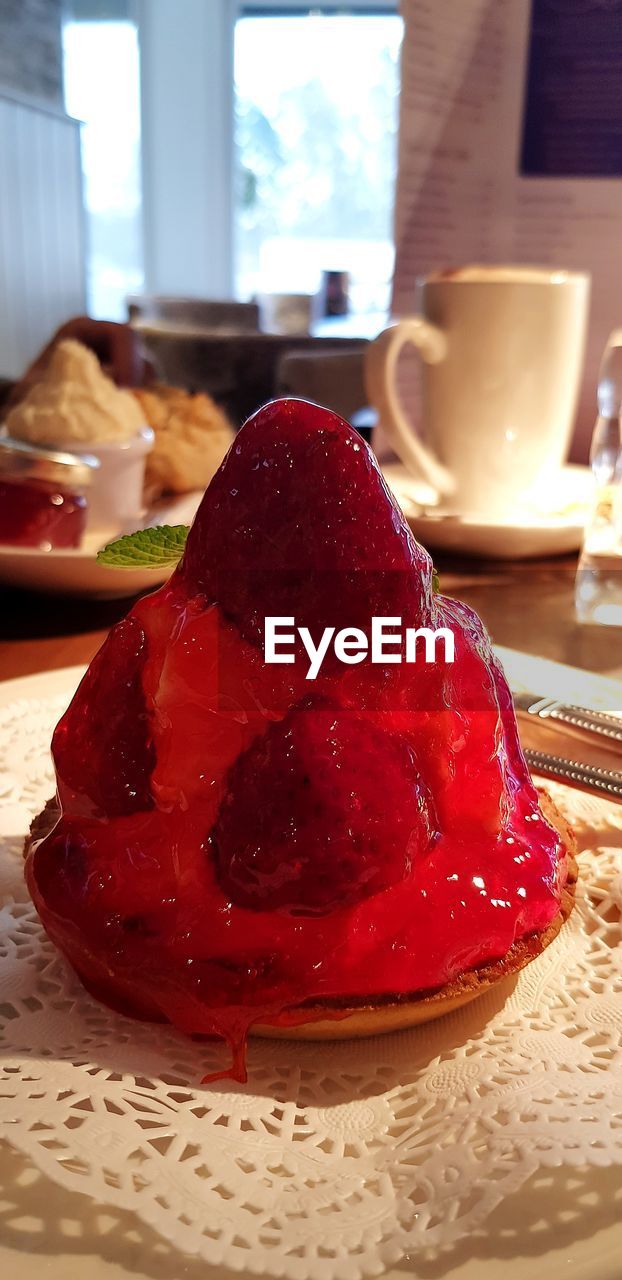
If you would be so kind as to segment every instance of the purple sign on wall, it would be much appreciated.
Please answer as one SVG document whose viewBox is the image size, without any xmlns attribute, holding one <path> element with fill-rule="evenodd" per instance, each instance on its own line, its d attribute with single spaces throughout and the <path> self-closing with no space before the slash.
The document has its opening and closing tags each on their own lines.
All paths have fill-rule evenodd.
<svg viewBox="0 0 622 1280">
<path fill-rule="evenodd" d="M 622 0 L 532 0 L 531 21 L 524 108 L 524 119 L 520 171 L 525 176 L 612 178 L 622 176 Z"/>
</svg>

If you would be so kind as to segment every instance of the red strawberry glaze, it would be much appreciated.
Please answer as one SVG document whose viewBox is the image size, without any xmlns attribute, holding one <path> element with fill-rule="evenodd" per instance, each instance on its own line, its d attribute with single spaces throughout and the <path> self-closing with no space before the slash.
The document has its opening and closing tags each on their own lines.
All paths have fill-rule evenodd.
<svg viewBox="0 0 622 1280">
<path fill-rule="evenodd" d="M 430 558 L 413 540 L 365 445 L 334 415 L 297 401 L 270 404 L 246 424 L 205 496 L 179 569 L 160 591 L 135 605 L 126 621 L 113 629 L 56 730 L 53 747 L 62 815 L 54 830 L 30 852 L 25 873 L 44 926 L 97 997 L 134 1016 L 167 1020 L 186 1032 L 222 1036 L 232 1048 L 233 1064 L 225 1073 L 244 1080 L 244 1040 L 252 1024 L 305 1022 L 304 1002 L 382 997 L 438 989 L 465 970 L 505 956 L 515 939 L 545 928 L 557 913 L 566 870 L 559 838 L 543 818 L 521 753 L 509 690 L 480 622 L 466 606 L 432 594 Z M 326 625 L 369 625 L 371 613 L 402 617 L 408 625 L 449 626 L 455 635 L 456 662 L 394 666 L 325 664 L 316 682 L 306 680 L 307 660 L 288 666 L 266 666 L 260 644 L 263 615 L 291 614 L 316 635 Z"/>
</svg>

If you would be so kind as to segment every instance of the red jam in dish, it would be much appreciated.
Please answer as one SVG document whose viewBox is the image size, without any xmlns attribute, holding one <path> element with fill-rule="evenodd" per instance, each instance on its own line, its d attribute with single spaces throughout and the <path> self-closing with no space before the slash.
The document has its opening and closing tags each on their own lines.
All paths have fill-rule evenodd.
<svg viewBox="0 0 622 1280">
<path fill-rule="evenodd" d="M 187 1033 L 215 1034 L 229 1043 L 234 1061 L 227 1073 L 244 1080 L 244 1041 L 252 1025 L 301 1023 L 314 1016 L 311 1005 L 352 1003 L 439 989 L 464 971 L 504 957 L 516 939 L 544 929 L 557 914 L 566 870 L 560 838 L 543 818 L 520 748 L 510 694 L 482 624 L 467 606 L 433 593 L 431 560 L 413 538 L 366 445 L 335 414 L 291 399 L 268 404 L 245 425 L 204 496 L 178 570 L 160 591 L 138 602 L 111 632 L 54 733 L 53 748 L 62 818 L 27 858 L 27 881 L 44 925 L 93 994 L 127 1014 L 170 1022 Z M 316 680 L 307 680 L 308 658 L 299 652 L 291 665 L 266 665 L 261 637 L 265 615 L 292 617 L 318 639 L 324 626 L 369 628 L 371 616 L 401 617 L 408 626 L 449 627 L 455 638 L 455 663 L 342 664 L 329 654 Z"/>
<path fill-rule="evenodd" d="M 0 544 L 44 549 L 61 548 L 77 548 L 80 544 L 86 523 L 87 503 L 83 495 L 68 491 L 43 481 L 16 480 L 0 480 Z"/>
</svg>

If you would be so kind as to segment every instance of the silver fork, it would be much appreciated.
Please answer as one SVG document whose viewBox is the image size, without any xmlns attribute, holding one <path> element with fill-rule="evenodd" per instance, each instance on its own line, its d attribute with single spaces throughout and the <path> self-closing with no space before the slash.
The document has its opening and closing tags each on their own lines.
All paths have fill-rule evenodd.
<svg viewBox="0 0 622 1280">
<path fill-rule="evenodd" d="M 520 710 L 542 720 L 549 720 L 583 730 L 622 744 L 622 717 L 580 707 L 574 704 L 566 704 L 555 698 L 528 693 L 513 693 L 514 705 Z"/>
<path fill-rule="evenodd" d="M 555 756 L 538 750 L 525 749 L 524 754 L 530 769 L 535 772 L 560 781 L 567 782 L 586 790 L 591 791 L 622 801 L 622 772 L 585 764 L 562 757 Z"/>
</svg>

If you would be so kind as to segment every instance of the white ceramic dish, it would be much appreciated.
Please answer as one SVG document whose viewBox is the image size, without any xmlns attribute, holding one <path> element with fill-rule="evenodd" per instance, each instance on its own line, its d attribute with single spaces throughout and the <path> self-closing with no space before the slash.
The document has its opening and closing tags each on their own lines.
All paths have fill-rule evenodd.
<svg viewBox="0 0 622 1280">
<path fill-rule="evenodd" d="M 99 468 L 93 477 L 88 495 L 89 505 L 89 525 L 94 530 L 106 530 L 111 523 L 119 527 L 140 517 L 145 474 L 146 457 L 154 445 L 154 431 L 145 424 L 137 434 L 128 440 L 112 441 L 96 441 L 88 445 L 88 452 L 98 460 Z M 74 441 L 57 446 L 66 452 L 79 453 L 80 446 Z"/>
<path fill-rule="evenodd" d="M 170 567 L 123 570 L 100 564 L 97 560 L 97 551 L 106 543 L 126 532 L 128 528 L 87 533 L 80 548 L 76 550 L 55 550 L 43 552 L 36 549 L 0 546 L 0 583 L 50 594 L 87 596 L 97 598 L 117 598 L 130 597 L 157 587 L 170 575 Z M 201 489 L 174 499 L 168 498 L 153 505 L 134 528 L 160 524 L 191 524 L 203 494 Z"/>
<path fill-rule="evenodd" d="M 433 492 L 425 485 L 413 478 L 401 463 L 389 463 L 382 466 L 384 477 L 396 496 L 417 539 L 426 547 L 479 558 L 510 560 L 557 555 L 578 550 L 581 545 L 592 489 L 592 476 L 589 468 L 569 465 L 561 468 L 555 481 L 544 490 L 534 495 L 531 502 L 505 518 L 461 515 L 441 505 L 435 506 Z"/>
</svg>

